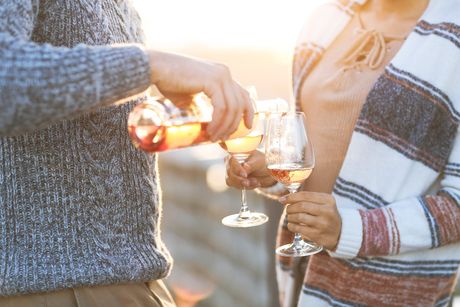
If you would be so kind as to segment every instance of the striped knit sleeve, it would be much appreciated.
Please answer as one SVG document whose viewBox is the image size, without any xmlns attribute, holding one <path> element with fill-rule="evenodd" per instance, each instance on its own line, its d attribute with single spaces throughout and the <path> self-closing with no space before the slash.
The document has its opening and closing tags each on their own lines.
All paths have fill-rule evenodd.
<svg viewBox="0 0 460 307">
<path fill-rule="evenodd" d="M 342 220 L 342 230 L 336 251 L 329 253 L 333 256 L 345 258 L 381 256 L 395 255 L 438 248 L 447 245 L 460 242 L 460 131 L 458 127 L 445 165 L 439 170 L 441 178 L 439 186 L 433 194 L 417 195 L 392 202 L 387 202 L 379 196 L 362 186 L 339 177 L 336 184 L 335 193 L 339 210 Z M 384 174 L 374 175 L 398 182 L 396 188 L 410 190 L 415 186 L 426 181 L 425 174 L 415 165 L 418 163 L 407 160 L 409 164 L 406 177 L 401 180 L 396 175 Z M 393 183 L 387 180 L 387 186 L 392 188 Z M 373 143 L 383 148 L 383 144 Z M 380 154 L 374 153 L 377 159 Z M 426 167 L 424 172 L 429 172 Z M 349 204 L 357 204 L 353 207 Z M 366 137 L 360 136 L 355 139 Z M 389 163 L 392 161 L 383 160 Z M 395 153 L 393 157 L 399 155 Z"/>
<path fill-rule="evenodd" d="M 60 120 L 76 116 L 141 92 L 149 87 L 150 79 L 149 59 L 142 47 L 137 45 L 100 46 L 94 47 L 79 45 L 73 48 L 56 47 L 45 44 L 38 44 L 30 41 L 37 8 L 36 1 L 17 0 L 0 3 L 0 110 L 0 135 L 15 135 L 43 127 Z"/>
<path fill-rule="evenodd" d="M 411 252 L 432 249 L 454 243 L 460 242 L 460 139 L 457 139 L 456 154 L 446 168 L 441 188 L 436 194 L 410 198 L 392 203 L 384 207 L 369 210 L 345 208 L 339 209 L 342 220 L 342 231 L 338 246 L 335 252 L 330 252 L 331 256 L 345 258 L 381 256 L 394 255 Z"/>
<path fill-rule="evenodd" d="M 436 248 L 460 241 L 460 135 L 458 134 L 441 182 L 441 187 L 436 194 L 410 198 L 392 203 L 380 208 L 365 210 L 342 209 L 341 213 L 344 226 L 339 246 L 333 255 L 348 257 L 356 255 L 361 257 L 393 255 Z"/>
<path fill-rule="evenodd" d="M 386 108 L 390 108 L 394 101 L 398 101 L 400 96 L 393 100 L 392 94 L 399 95 L 404 91 L 388 91 L 386 86 L 381 86 L 386 99 L 376 103 L 374 98 L 378 93 L 378 89 L 371 93 L 363 114 L 357 125 L 357 129 L 361 132 L 354 135 L 350 149 L 351 155 L 355 157 L 368 157 L 364 163 L 361 158 L 351 159 L 338 179 L 334 191 L 342 221 L 342 231 L 338 246 L 333 256 L 348 258 L 395 255 L 438 248 L 447 245 L 460 242 L 460 131 L 456 122 L 450 119 L 447 111 L 441 112 L 443 105 L 424 100 L 417 101 L 418 108 L 425 103 L 427 112 L 421 117 L 414 116 L 416 110 L 409 105 L 409 100 L 403 100 L 404 107 L 408 115 L 399 127 L 388 117 L 381 121 L 375 120 L 371 130 L 362 119 L 372 112 L 374 119 L 378 117 L 375 107 L 384 103 Z M 409 131 L 413 143 L 417 140 L 421 140 L 416 147 L 410 148 L 408 144 L 398 147 L 404 140 L 401 130 Z M 397 193 L 403 193 L 407 195 L 391 202 L 385 199 Z M 384 133 L 374 134 L 377 124 L 385 127 Z M 385 132 L 393 138 L 380 138 Z M 411 127 L 423 127 L 424 131 L 416 130 Z M 451 61 L 444 65 L 456 66 Z M 418 98 L 412 94 L 413 102 Z M 437 182 L 440 187 L 433 187 Z M 435 114 L 439 117 L 428 117 Z M 391 70 L 387 70 L 389 78 Z M 439 112 L 434 113 L 433 108 Z"/>
</svg>

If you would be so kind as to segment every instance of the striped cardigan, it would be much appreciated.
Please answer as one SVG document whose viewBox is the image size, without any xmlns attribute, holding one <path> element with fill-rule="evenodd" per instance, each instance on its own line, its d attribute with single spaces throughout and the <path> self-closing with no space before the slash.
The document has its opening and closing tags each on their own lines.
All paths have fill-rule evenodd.
<svg viewBox="0 0 460 307">
<path fill-rule="evenodd" d="M 280 258 L 277 265 L 279 283 L 283 305 L 316 306 L 446 306 L 454 289 L 460 262 L 460 139 L 459 131 L 460 111 L 460 0 L 433 0 L 400 50 L 370 91 L 357 122 L 345 160 L 333 192 L 342 220 L 342 231 L 336 252 L 323 253 L 310 257 L 300 297 L 292 299 L 287 292 L 294 282 L 296 260 Z M 303 81 L 337 33 L 325 37 L 317 33 L 335 32 L 329 28 L 342 29 L 349 20 L 357 1 L 350 1 L 349 5 L 329 4 L 319 8 L 313 19 L 321 23 L 315 27 L 309 22 L 297 48 L 294 60 L 294 87 L 297 97 Z M 287 243 L 291 238 L 282 217 L 279 244 Z M 337 14 L 338 18 L 324 18 L 328 15 Z"/>
</svg>

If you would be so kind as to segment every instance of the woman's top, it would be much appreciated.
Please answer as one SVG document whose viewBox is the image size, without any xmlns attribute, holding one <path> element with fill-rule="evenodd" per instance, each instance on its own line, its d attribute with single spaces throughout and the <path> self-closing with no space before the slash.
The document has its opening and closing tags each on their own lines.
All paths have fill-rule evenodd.
<svg viewBox="0 0 460 307">
<path fill-rule="evenodd" d="M 306 272 L 306 279 L 297 302 L 301 306 L 444 306 L 448 304 L 457 276 L 460 260 L 460 138 L 458 132 L 460 117 L 460 18 L 460 3 L 454 0 L 432 1 L 410 35 L 373 85 L 358 116 L 343 163 L 332 190 L 342 221 L 342 229 L 336 251 L 311 256 Z M 329 47 L 314 39 L 326 35 L 337 37 L 350 21 L 342 22 L 355 11 L 351 6 L 334 3 L 322 7 L 319 11 L 332 13 L 331 19 L 315 18 L 321 26 L 314 27 L 310 21 L 308 35 L 299 42 L 294 65 L 294 93 L 299 93 L 323 51 Z M 296 273 L 291 259 L 280 258 L 278 262 L 278 279 L 285 307 L 289 302 L 289 287 Z M 285 221 L 281 220 L 280 244 L 288 243 L 289 237 Z M 332 33 L 330 27 L 340 24 L 336 33 Z"/>
<path fill-rule="evenodd" d="M 167 275 L 171 265 L 170 257 L 159 236 L 159 220 L 161 212 L 156 167 L 156 156 L 137 151 L 130 143 L 127 131 L 127 116 L 136 101 L 117 106 L 112 105 L 115 101 L 145 91 L 150 83 L 149 57 L 138 44 L 143 41 L 139 17 L 128 1 L 48 0 L 16 0 L 0 2 L 0 268 L 0 296 L 6 296 L 75 287 L 155 280 Z"/>
<path fill-rule="evenodd" d="M 303 189 L 309 191 L 331 193 L 346 154 L 352 133 L 364 102 L 374 83 L 383 72 L 385 67 L 394 56 L 401 46 L 407 33 L 400 31 L 396 37 L 366 27 L 357 13 L 329 48 L 325 50 L 321 57 L 320 61 L 310 73 L 303 83 L 299 98 L 300 108 L 306 114 L 308 135 L 314 147 L 315 157 L 315 167 L 312 174 L 305 183 Z M 418 18 L 413 18 L 414 26 Z"/>
</svg>

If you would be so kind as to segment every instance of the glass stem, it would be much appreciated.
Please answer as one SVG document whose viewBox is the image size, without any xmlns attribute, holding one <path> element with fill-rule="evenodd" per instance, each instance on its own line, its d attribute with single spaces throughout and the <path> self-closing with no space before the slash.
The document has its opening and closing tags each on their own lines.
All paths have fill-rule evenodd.
<svg viewBox="0 0 460 307">
<path fill-rule="evenodd" d="M 297 250 L 301 250 L 302 248 L 303 239 L 302 238 L 300 233 L 295 233 L 294 238 L 292 243 L 295 249 Z"/>
<path fill-rule="evenodd" d="M 247 197 L 246 190 L 243 186 L 242 193 L 242 203 L 241 208 L 239 214 L 239 219 L 246 219 L 250 218 L 250 215 L 251 213 L 247 204 Z M 238 161 L 241 166 L 244 164 L 248 156 L 246 155 L 234 155 L 233 157 Z"/>
<path fill-rule="evenodd" d="M 295 233 L 294 238 L 292 244 L 296 250 L 301 250 L 303 241 L 302 237 L 300 233 Z M 288 189 L 290 194 L 296 193 L 300 186 L 299 184 L 295 184 L 295 185 L 288 186 L 287 189 Z"/>
<path fill-rule="evenodd" d="M 247 197 L 246 190 L 244 187 L 242 190 L 242 205 L 239 214 L 239 218 L 241 219 L 245 219 L 249 218 L 250 214 L 250 211 L 247 204 Z"/>
</svg>

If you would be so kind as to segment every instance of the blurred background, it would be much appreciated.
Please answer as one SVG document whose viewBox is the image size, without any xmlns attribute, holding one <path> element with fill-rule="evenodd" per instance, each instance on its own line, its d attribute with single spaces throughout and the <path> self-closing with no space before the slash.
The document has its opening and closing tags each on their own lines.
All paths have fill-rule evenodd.
<svg viewBox="0 0 460 307">
<path fill-rule="evenodd" d="M 239 191 L 227 189 L 225 182 L 224 152 L 216 144 L 160 154 L 160 171 L 163 190 L 163 237 L 175 260 L 174 268 L 171 276 L 167 281 L 178 302 L 179 307 L 189 306 L 212 307 L 273 307 L 278 306 L 274 267 L 274 247 L 277 223 L 282 209 L 279 204 L 265 200 L 253 192 L 249 193 L 249 203 L 251 210 L 264 212 L 270 216 L 270 222 L 262 226 L 245 229 L 227 228 L 221 224 L 222 217 L 239 211 L 241 195 Z M 291 100 L 291 59 L 297 35 L 303 23 L 314 7 L 325 1 L 315 0 L 290 0 L 286 1 L 240 0 L 227 1 L 205 0 L 170 0 L 166 1 L 134 0 L 143 20 L 144 27 L 149 45 L 160 50 L 185 54 L 224 63 L 230 68 L 234 77 L 243 85 L 255 85 L 260 99 L 281 98 Z"/>
</svg>

